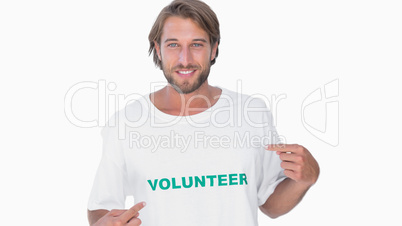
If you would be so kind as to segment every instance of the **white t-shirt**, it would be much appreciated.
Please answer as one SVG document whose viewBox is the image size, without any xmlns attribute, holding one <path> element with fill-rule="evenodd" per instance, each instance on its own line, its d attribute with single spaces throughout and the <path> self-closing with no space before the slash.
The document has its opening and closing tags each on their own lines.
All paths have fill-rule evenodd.
<svg viewBox="0 0 402 226">
<path fill-rule="evenodd" d="M 167 226 L 216 225 L 247 226 L 258 225 L 257 219 L 258 207 L 263 204 L 282 180 L 286 178 L 280 166 L 280 158 L 273 152 L 265 150 L 264 145 L 280 142 L 272 122 L 271 114 L 262 100 L 237 93 L 222 88 L 222 93 L 218 101 L 206 111 L 190 116 L 175 116 L 163 113 L 152 104 L 148 95 L 128 105 L 111 119 L 108 126 L 102 130 L 103 141 L 103 156 L 93 186 L 88 205 L 88 210 L 105 209 L 124 209 L 126 196 L 134 196 L 135 203 L 145 201 L 148 205 L 139 212 L 144 226 Z"/>
</svg>

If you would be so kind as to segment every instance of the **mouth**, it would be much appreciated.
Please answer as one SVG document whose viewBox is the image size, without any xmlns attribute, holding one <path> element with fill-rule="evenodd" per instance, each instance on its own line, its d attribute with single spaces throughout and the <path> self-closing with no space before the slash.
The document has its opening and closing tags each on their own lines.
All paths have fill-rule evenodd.
<svg viewBox="0 0 402 226">
<path fill-rule="evenodd" d="M 175 72 L 181 77 L 190 77 L 197 71 L 195 70 L 179 70 Z"/>
</svg>

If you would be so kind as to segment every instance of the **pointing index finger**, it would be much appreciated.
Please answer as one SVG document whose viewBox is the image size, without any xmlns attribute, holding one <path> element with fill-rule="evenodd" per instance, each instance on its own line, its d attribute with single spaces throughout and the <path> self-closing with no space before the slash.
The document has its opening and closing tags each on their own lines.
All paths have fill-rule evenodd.
<svg viewBox="0 0 402 226">
<path fill-rule="evenodd" d="M 295 151 L 293 150 L 292 150 L 291 146 L 286 144 L 271 144 L 266 147 L 266 149 L 269 151 L 276 151 L 278 154 L 283 153 L 287 153 L 289 154 Z"/>
<path fill-rule="evenodd" d="M 146 204 L 145 202 L 140 202 L 135 205 L 122 214 L 120 217 L 121 218 L 123 222 L 127 222 L 135 216 Z"/>
</svg>

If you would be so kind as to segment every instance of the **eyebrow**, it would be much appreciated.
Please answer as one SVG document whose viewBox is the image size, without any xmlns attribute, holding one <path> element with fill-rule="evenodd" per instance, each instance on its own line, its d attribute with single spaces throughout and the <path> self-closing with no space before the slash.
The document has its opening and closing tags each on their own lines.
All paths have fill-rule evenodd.
<svg viewBox="0 0 402 226">
<path fill-rule="evenodd" d="M 199 39 L 194 39 L 191 41 L 198 41 L 206 43 L 208 42 L 206 40 L 202 38 L 197 38 Z M 163 42 L 167 43 L 166 42 L 174 41 L 178 41 L 178 39 L 172 38 L 168 39 L 167 39 Z"/>
</svg>

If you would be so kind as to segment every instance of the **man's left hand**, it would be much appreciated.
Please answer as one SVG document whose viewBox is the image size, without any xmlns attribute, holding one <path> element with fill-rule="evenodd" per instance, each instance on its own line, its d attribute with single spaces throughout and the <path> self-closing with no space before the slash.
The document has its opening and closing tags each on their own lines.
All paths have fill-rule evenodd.
<svg viewBox="0 0 402 226">
<path fill-rule="evenodd" d="M 266 149 L 270 151 L 276 151 L 282 161 L 281 166 L 284 170 L 284 174 L 291 179 L 295 181 L 308 187 L 312 186 L 317 181 L 319 174 L 320 169 L 318 164 L 315 159 L 307 149 L 300 145 L 294 144 L 274 144 L 272 145 L 268 145 Z"/>
</svg>

